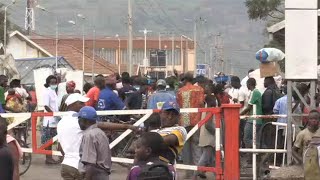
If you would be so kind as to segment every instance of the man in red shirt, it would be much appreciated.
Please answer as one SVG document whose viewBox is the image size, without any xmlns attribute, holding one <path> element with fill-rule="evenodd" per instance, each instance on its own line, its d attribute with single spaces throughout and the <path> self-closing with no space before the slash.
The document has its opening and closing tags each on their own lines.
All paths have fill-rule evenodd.
<svg viewBox="0 0 320 180">
<path fill-rule="evenodd" d="M 178 105 L 182 108 L 200 108 L 204 107 L 204 89 L 199 86 L 193 85 L 193 74 L 187 72 L 183 79 L 185 85 L 177 91 L 177 99 Z M 201 155 L 201 150 L 199 146 L 198 147 L 199 141 L 199 131 L 197 131 L 185 144 L 183 151 L 183 156 L 182 156 L 184 164 L 191 164 L 193 165 L 198 163 Z M 201 119 L 201 113 L 182 113 L 180 120 L 180 125 L 185 127 L 188 131 L 192 129 Z M 192 172 L 187 172 L 186 178 L 189 178 L 192 174 Z"/>
<path fill-rule="evenodd" d="M 97 76 L 94 81 L 94 85 L 96 85 L 90 89 L 86 95 L 86 97 L 90 98 L 90 99 L 86 104 L 86 106 L 90 106 L 95 108 L 97 103 L 99 99 L 100 90 L 104 88 L 106 84 L 105 83 L 105 78 L 102 76 Z"/>
</svg>

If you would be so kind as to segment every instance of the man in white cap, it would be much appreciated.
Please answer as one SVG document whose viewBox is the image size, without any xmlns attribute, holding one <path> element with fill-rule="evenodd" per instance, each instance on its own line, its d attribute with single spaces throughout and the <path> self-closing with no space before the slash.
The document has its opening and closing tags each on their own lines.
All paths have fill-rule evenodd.
<svg viewBox="0 0 320 180">
<path fill-rule="evenodd" d="M 79 127 L 78 122 L 78 118 L 77 114 L 89 99 L 89 98 L 83 96 L 77 93 L 69 95 L 65 102 L 67 106 L 68 115 L 63 116 L 59 122 L 57 126 L 58 140 L 62 148 L 62 154 L 64 155 L 64 159 L 62 163 L 61 170 L 61 176 L 65 179 L 69 179 L 80 180 L 81 176 L 78 170 L 79 160 L 80 162 L 79 150 L 82 139 L 82 131 Z"/>
<path fill-rule="evenodd" d="M 156 93 L 152 94 L 149 98 L 147 106 L 148 109 L 161 109 L 165 101 L 166 102 L 176 102 L 176 98 L 171 94 L 166 91 L 166 85 L 167 85 L 165 80 L 161 79 L 160 78 L 157 82 L 157 89 Z"/>
<path fill-rule="evenodd" d="M 76 180 L 81 180 L 81 175 L 78 170 L 80 159 L 79 151 L 81 143 L 83 136 L 83 132 L 80 127 L 78 121 L 78 113 L 82 107 L 84 107 L 89 98 L 83 96 L 77 93 L 69 95 L 65 102 L 67 106 L 67 110 L 68 114 L 62 117 L 57 126 L 58 140 L 62 148 L 62 152 L 64 159 L 62 163 L 61 174 L 62 178 L 65 180 L 71 179 Z M 130 129 L 135 131 L 139 128 L 131 125 L 110 123 L 99 122 L 98 127 L 104 130 L 123 130 Z"/>
</svg>

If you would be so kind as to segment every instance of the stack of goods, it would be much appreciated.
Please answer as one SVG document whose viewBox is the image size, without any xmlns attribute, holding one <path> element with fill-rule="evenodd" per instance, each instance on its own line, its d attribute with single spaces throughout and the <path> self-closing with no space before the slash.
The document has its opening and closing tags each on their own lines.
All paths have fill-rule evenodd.
<svg viewBox="0 0 320 180">
<path fill-rule="evenodd" d="M 285 58 L 285 54 L 280 50 L 275 48 L 263 48 L 256 53 L 256 59 L 260 61 L 260 74 L 261 78 L 266 77 L 273 76 L 278 76 L 280 73 L 280 68 L 278 63 L 276 62 L 281 61 Z"/>
</svg>

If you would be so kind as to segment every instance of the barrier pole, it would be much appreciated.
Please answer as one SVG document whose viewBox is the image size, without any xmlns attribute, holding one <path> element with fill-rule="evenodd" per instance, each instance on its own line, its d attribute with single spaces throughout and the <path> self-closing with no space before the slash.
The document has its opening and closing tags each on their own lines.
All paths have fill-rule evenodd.
<svg viewBox="0 0 320 180">
<path fill-rule="evenodd" d="M 292 132 L 292 82 L 293 81 L 289 80 L 287 82 L 287 97 L 288 95 L 287 106 L 288 110 L 287 114 L 288 118 L 287 119 L 287 131 L 288 135 L 287 146 L 287 165 L 290 165 L 292 162 L 292 144 L 293 146 L 292 135 L 293 135 Z"/>
<path fill-rule="evenodd" d="M 276 126 L 276 130 L 275 143 L 275 148 L 273 149 L 277 150 L 278 136 L 278 132 L 279 128 L 277 124 Z M 274 153 L 274 167 L 276 167 L 276 157 L 277 159 L 276 155 L 278 154 Z"/>
<path fill-rule="evenodd" d="M 256 123 L 256 119 L 253 119 L 253 124 L 252 141 L 252 149 L 255 150 L 257 149 L 256 144 L 257 144 L 256 140 L 257 142 L 257 132 Z M 252 168 L 253 176 L 253 180 L 256 180 L 257 178 L 257 153 L 253 153 L 252 156 Z M 254 106 L 253 109 L 255 115 L 255 113 L 256 105 L 252 105 Z"/>
<path fill-rule="evenodd" d="M 221 137 L 220 129 L 221 127 L 221 114 L 219 113 L 217 114 L 215 114 L 215 152 L 215 157 L 216 161 L 215 166 L 217 170 L 216 175 L 216 180 L 218 180 L 222 179 L 222 175 L 221 160 L 221 146 L 220 148 L 221 141 L 220 143 Z"/>
<path fill-rule="evenodd" d="M 240 178 L 240 171 L 239 150 L 239 126 L 240 122 L 239 117 L 239 113 L 241 105 L 239 104 L 223 104 L 222 106 L 224 115 L 225 127 L 225 151 L 224 172 L 224 179 L 227 180 L 239 180 Z"/>
<path fill-rule="evenodd" d="M 32 151 L 35 152 L 37 151 L 37 136 L 36 138 L 37 134 L 37 128 L 36 130 L 37 122 L 37 116 L 35 116 L 32 114 L 31 118 L 32 138 Z"/>
</svg>

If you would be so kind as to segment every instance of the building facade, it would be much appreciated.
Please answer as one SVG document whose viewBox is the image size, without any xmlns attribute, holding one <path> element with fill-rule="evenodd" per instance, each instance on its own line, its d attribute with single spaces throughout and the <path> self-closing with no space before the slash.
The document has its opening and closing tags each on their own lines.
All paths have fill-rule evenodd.
<svg viewBox="0 0 320 180">
<path fill-rule="evenodd" d="M 150 66 L 149 62 L 148 60 L 145 68 L 143 61 L 145 55 L 144 44 L 144 38 L 140 37 L 135 38 L 133 41 L 132 62 L 135 68 L 133 72 L 138 72 L 138 68 L 140 67 L 140 70 L 145 69 L 149 72 L 152 71 L 166 71 L 170 74 L 174 68 L 180 73 L 191 71 L 195 71 L 194 58 L 194 45 L 192 41 L 181 36 L 173 40 L 171 39 L 164 39 L 160 40 L 155 38 L 149 37 L 147 39 L 147 59 L 150 60 L 150 53 L 152 50 L 161 49 L 166 51 L 166 64 L 165 68 L 159 67 Z M 95 38 L 97 39 L 89 38 L 85 38 L 85 54 L 93 54 L 98 57 L 108 62 L 117 66 L 120 73 L 128 70 L 128 56 L 127 39 L 125 38 L 103 37 L 105 38 Z M 82 39 L 78 37 L 59 37 L 59 44 L 67 44 L 82 50 Z M 55 41 L 54 39 L 50 39 L 41 37 L 36 37 L 34 36 L 30 38 L 41 45 L 44 42 Z"/>
</svg>

